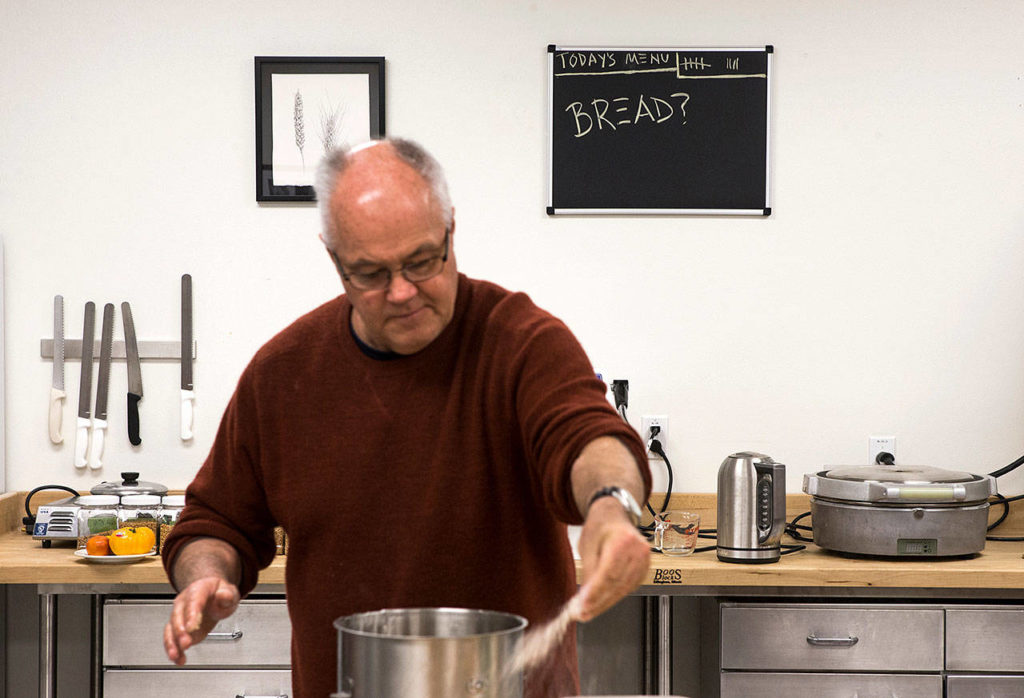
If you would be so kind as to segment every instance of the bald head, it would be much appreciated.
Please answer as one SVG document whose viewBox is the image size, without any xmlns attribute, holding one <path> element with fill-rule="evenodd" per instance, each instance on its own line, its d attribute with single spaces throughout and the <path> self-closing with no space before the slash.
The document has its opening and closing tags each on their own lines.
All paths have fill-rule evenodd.
<svg viewBox="0 0 1024 698">
<path fill-rule="evenodd" d="M 388 209 L 428 206 L 438 218 L 444 228 L 450 227 L 452 220 L 452 207 L 443 171 L 438 162 L 421 145 L 406 139 L 382 139 L 368 142 L 352 148 L 335 150 L 328 154 L 320 164 L 315 189 L 323 225 L 322 237 L 329 246 L 339 242 L 339 236 L 356 228 L 357 222 L 353 216 L 384 213 Z"/>
</svg>

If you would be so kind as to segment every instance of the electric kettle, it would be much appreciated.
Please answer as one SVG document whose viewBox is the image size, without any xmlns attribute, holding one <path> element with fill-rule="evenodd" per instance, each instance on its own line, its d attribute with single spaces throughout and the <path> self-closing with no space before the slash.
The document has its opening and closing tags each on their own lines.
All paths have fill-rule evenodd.
<svg viewBox="0 0 1024 698">
<path fill-rule="evenodd" d="M 779 561 L 781 553 L 781 540 L 786 521 L 785 466 L 766 455 L 752 452 L 739 452 L 728 456 L 721 464 L 718 475 L 717 510 L 717 556 L 720 561 L 742 563 L 766 563 Z"/>
</svg>

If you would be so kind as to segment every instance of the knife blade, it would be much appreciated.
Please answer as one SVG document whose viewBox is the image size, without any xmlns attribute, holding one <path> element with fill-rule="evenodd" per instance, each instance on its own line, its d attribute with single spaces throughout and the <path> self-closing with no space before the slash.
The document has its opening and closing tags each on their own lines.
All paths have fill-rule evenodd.
<svg viewBox="0 0 1024 698">
<path fill-rule="evenodd" d="M 122 301 L 121 307 L 124 330 L 128 380 L 127 407 L 127 421 L 129 442 L 133 445 L 141 444 L 138 403 L 142 399 L 143 393 L 140 362 L 136 334 L 130 304 Z"/>
<path fill-rule="evenodd" d="M 92 420 L 91 446 L 89 452 L 89 468 L 95 470 L 101 468 L 107 422 L 107 404 L 113 335 L 114 307 L 113 303 L 106 303 L 104 307 L 102 322 L 99 366 L 96 390 L 95 407 Z"/>
<path fill-rule="evenodd" d="M 181 278 L 181 431 L 180 435 L 182 440 L 189 440 L 193 439 L 194 397 L 192 367 L 192 277 L 188 274 L 184 274 Z"/>
<path fill-rule="evenodd" d="M 74 463 L 76 468 L 84 468 L 88 461 L 89 441 L 91 421 L 92 364 L 93 358 L 95 311 L 95 304 L 89 300 L 85 305 L 82 341 L 82 350 L 78 416 L 76 424 L 75 459 Z"/>
<path fill-rule="evenodd" d="M 53 353 L 52 382 L 50 394 L 48 423 L 49 427 L 49 437 L 52 443 L 58 444 L 63 442 L 62 426 L 64 401 L 66 397 L 64 382 L 64 355 L 65 351 L 64 338 L 64 304 L 62 295 L 55 295 L 54 300 L 53 334 L 54 342 Z"/>
</svg>

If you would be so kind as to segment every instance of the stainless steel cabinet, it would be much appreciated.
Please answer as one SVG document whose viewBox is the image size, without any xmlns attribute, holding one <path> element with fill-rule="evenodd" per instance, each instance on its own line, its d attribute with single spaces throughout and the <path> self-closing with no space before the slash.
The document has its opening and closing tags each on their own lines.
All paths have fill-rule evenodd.
<svg viewBox="0 0 1024 698">
<path fill-rule="evenodd" d="M 962 604 L 808 603 L 743 603 L 725 602 L 720 604 L 720 681 L 722 698 L 755 698 L 784 695 L 791 698 L 864 698 L 868 696 L 915 698 L 1016 698 L 1024 695 L 1024 644 L 1020 640 L 1024 623 L 1024 607 Z"/>
<path fill-rule="evenodd" d="M 949 675 L 946 682 L 946 698 L 1019 698 L 1024 695 L 1024 676 L 996 675 Z"/>
<path fill-rule="evenodd" d="M 234 697 L 287 698 L 291 695 L 290 670 L 203 670 L 171 669 L 167 670 L 106 670 L 104 680 L 104 698 L 183 698 L 217 698 Z"/>
<path fill-rule="evenodd" d="M 721 610 L 722 636 L 722 668 L 737 670 L 798 671 L 865 671 L 940 672 L 943 666 L 942 609 L 921 610 L 910 607 L 859 607 L 822 605 L 724 605 Z"/>
<path fill-rule="evenodd" d="M 993 672 L 1007 672 L 1024 673 L 1024 643 L 1021 638 L 1024 633 L 1024 607 L 972 606 L 960 608 L 951 608 L 946 610 L 946 667 L 952 671 Z"/>
<path fill-rule="evenodd" d="M 722 675 L 721 696 L 741 696 L 748 698 L 851 698 L 877 697 L 882 698 L 934 698 L 942 696 L 942 678 L 938 675 L 901 675 L 804 673 L 731 672 Z"/>
<path fill-rule="evenodd" d="M 190 696 L 194 698 L 230 696 L 287 696 L 291 694 L 290 677 L 290 624 L 285 599 L 249 599 L 242 601 L 234 614 L 217 625 L 203 642 L 189 650 L 187 666 L 177 668 L 167 659 L 162 642 L 163 629 L 169 617 L 172 599 L 143 599 L 129 598 L 107 598 L 103 608 L 103 698 L 118 698 L 142 695 L 152 698 Z"/>
</svg>

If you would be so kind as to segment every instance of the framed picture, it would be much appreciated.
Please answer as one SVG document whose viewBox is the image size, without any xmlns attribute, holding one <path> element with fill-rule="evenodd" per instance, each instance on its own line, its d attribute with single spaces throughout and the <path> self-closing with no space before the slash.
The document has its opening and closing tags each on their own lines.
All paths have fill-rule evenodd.
<svg viewBox="0 0 1024 698">
<path fill-rule="evenodd" d="M 324 154 L 335 147 L 355 144 L 384 135 L 384 57 L 276 57 L 256 56 L 255 61 L 256 201 L 278 202 L 315 201 L 313 185 L 317 167 Z"/>
</svg>

